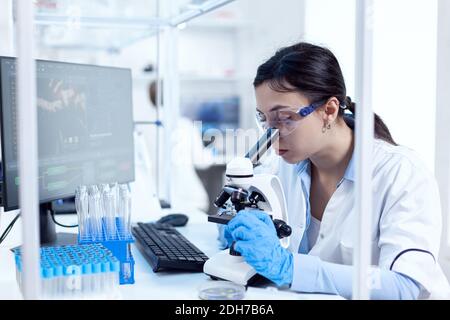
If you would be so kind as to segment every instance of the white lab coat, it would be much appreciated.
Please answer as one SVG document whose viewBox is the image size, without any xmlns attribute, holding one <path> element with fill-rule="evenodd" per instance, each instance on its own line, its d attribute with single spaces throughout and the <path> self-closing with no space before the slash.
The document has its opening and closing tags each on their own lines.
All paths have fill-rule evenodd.
<svg viewBox="0 0 450 320">
<path fill-rule="evenodd" d="M 449 298 L 450 287 L 437 261 L 439 250 L 442 226 L 440 201 L 438 189 L 434 176 L 425 168 L 423 163 L 413 151 L 403 146 L 394 146 L 380 140 L 374 140 L 373 165 L 372 177 L 373 181 L 373 198 L 371 235 L 372 241 L 372 265 L 407 275 L 421 285 L 420 298 Z M 320 257 L 323 261 L 347 265 L 352 265 L 355 234 L 357 229 L 356 218 L 357 213 L 354 207 L 354 190 L 353 157 L 344 178 L 326 207 L 321 224 L 319 237 L 309 254 Z M 299 170 L 305 170 L 310 164 L 309 159 L 296 165 L 290 165 L 278 158 L 274 171 L 280 178 L 286 195 L 290 225 L 293 229 L 289 249 L 294 253 L 298 253 L 300 243 L 306 228 L 306 201 L 299 177 Z M 302 272 L 294 269 L 294 278 L 296 272 Z"/>
</svg>

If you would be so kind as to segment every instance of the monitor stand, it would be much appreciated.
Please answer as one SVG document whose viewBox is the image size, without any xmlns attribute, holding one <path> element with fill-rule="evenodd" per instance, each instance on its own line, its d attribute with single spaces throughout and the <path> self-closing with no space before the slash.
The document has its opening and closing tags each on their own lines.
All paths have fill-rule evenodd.
<svg viewBox="0 0 450 320">
<path fill-rule="evenodd" d="M 77 244 L 77 233 L 56 233 L 55 223 L 53 222 L 52 215 L 52 210 L 53 210 L 51 201 L 49 202 L 40 204 L 39 209 L 40 231 L 40 242 L 42 246 L 53 246 L 72 245 Z"/>
</svg>

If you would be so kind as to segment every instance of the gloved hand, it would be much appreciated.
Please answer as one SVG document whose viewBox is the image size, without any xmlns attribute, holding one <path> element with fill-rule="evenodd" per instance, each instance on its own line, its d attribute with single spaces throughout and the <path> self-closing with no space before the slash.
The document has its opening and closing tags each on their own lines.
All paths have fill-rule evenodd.
<svg viewBox="0 0 450 320">
<path fill-rule="evenodd" d="M 218 224 L 218 233 L 219 231 L 218 239 L 220 242 L 220 247 L 221 249 L 225 249 L 229 248 L 234 240 L 233 239 L 228 229 L 225 225 Z"/>
<path fill-rule="evenodd" d="M 270 280 L 279 286 L 290 285 L 293 279 L 293 255 L 289 251 L 282 247 L 276 233 L 274 225 L 270 217 L 264 212 L 257 210 L 242 210 L 228 224 L 226 227 L 236 242 L 234 249 L 242 255 L 246 262 L 254 268 L 256 272 Z"/>
</svg>

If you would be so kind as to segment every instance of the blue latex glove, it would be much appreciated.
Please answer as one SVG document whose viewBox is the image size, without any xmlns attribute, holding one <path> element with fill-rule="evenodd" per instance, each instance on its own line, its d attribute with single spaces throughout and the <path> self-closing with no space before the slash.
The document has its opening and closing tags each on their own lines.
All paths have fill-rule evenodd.
<svg viewBox="0 0 450 320">
<path fill-rule="evenodd" d="M 226 225 L 217 224 L 219 233 L 218 238 L 218 239 L 220 242 L 220 248 L 223 249 L 229 248 L 234 240 L 233 239 L 230 232 L 229 231 L 227 227 L 226 229 Z"/>
<path fill-rule="evenodd" d="M 290 285 L 293 279 L 293 255 L 287 250 L 282 247 L 276 233 L 274 225 L 270 217 L 264 212 L 257 210 L 245 210 L 240 212 L 226 225 L 228 230 L 236 242 L 235 246 L 235 250 L 241 254 L 247 263 L 253 267 L 259 274 L 270 280 L 279 286 Z"/>
</svg>

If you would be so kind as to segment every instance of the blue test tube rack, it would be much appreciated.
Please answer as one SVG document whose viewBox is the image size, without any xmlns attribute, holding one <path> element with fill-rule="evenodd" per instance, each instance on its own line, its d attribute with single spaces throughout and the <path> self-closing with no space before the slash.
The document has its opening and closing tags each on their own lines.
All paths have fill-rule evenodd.
<svg viewBox="0 0 450 320">
<path fill-rule="evenodd" d="M 125 226 L 123 226 L 122 220 L 116 217 L 115 219 L 116 233 L 113 237 L 107 235 L 107 228 L 105 219 L 102 220 L 102 233 L 100 237 L 94 238 L 91 232 L 87 231 L 88 236 L 82 237 L 78 233 L 78 240 L 79 244 L 100 244 L 109 249 L 120 262 L 119 280 L 121 285 L 128 284 L 135 284 L 134 275 L 134 259 L 131 252 L 131 243 L 135 243 L 131 233 L 126 230 Z"/>
<path fill-rule="evenodd" d="M 112 293 L 118 286 L 120 263 L 118 259 L 114 256 L 112 252 L 100 244 L 91 244 L 89 245 L 72 245 L 56 247 L 42 247 L 40 250 L 40 270 L 42 294 L 42 298 L 53 299 L 73 299 L 96 297 L 103 295 L 106 297 L 111 297 Z M 20 288 L 22 289 L 22 275 L 23 265 L 21 251 L 20 247 L 13 250 L 15 256 L 16 272 L 16 277 Z"/>
</svg>

